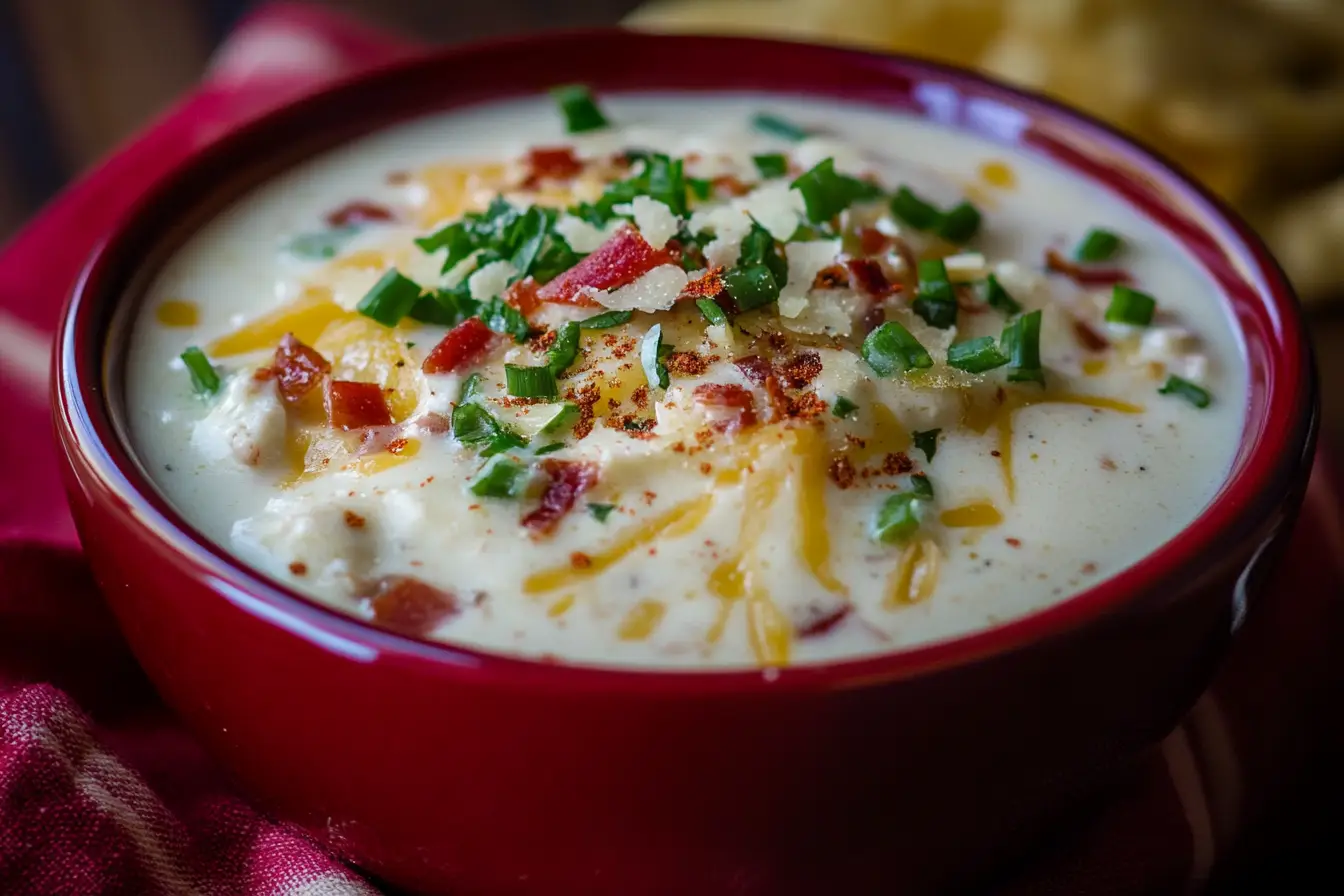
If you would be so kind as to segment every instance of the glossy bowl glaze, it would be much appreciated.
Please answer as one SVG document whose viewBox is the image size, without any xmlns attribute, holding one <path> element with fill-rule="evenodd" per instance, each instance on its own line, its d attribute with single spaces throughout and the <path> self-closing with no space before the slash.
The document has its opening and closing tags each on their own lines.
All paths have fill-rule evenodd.
<svg viewBox="0 0 1344 896">
<path fill-rule="evenodd" d="M 406 888 L 459 895 L 504 893 L 597 896 L 918 892 L 960 885 L 981 877 L 1120 762 L 1161 738 L 1202 690 L 1283 541 L 1300 504 L 1314 439 L 1316 404 L 1311 361 L 1295 300 L 1280 271 L 1246 226 L 1172 168 L 1079 114 L 956 70 L 907 59 L 757 40 L 637 35 L 611 31 L 523 39 L 451 50 L 356 77 L 245 126 L 168 173 L 106 239 L 76 287 L 58 340 L 56 425 L 64 453 L 70 499 L 88 557 L 136 654 L 168 702 L 250 792 L 363 867 Z M 127 446 L 119 420 L 125 323 L 146 277 L 191 228 L 232 196 L 300 158 L 396 120 L 477 101 L 529 94 L 564 81 L 586 81 L 599 90 L 744 90 L 845 99 L 930 118 L 1054 160 L 1136 204 L 1187 249 L 1224 289 L 1244 339 L 1251 379 L 1242 448 L 1221 494 L 1189 529 L 1136 565 L 1065 602 L 989 631 L 876 658 L 778 672 L 657 673 L 547 665 L 410 639 L 364 626 L 245 568 L 196 532 L 159 496 Z"/>
</svg>

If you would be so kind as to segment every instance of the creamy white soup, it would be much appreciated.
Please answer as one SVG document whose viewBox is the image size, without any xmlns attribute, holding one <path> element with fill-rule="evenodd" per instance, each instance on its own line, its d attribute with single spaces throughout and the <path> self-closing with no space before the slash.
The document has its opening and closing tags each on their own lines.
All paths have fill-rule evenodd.
<svg viewBox="0 0 1344 896">
<path fill-rule="evenodd" d="M 1240 438 L 1247 380 L 1241 347 L 1216 287 L 1166 234 L 1117 198 L 1051 163 L 908 117 L 843 104 L 749 96 L 607 96 L 571 88 L 541 97 L 472 108 L 391 128 L 311 160 L 245 196 L 193 235 L 157 275 L 133 329 L 127 391 L 133 443 L 158 487 L 191 523 L 247 563 L 344 612 L 411 635 L 551 661 L 642 667 L 773 667 L 879 654 L 979 630 L 1059 602 L 1136 562 L 1187 526 L 1219 489 Z"/>
</svg>

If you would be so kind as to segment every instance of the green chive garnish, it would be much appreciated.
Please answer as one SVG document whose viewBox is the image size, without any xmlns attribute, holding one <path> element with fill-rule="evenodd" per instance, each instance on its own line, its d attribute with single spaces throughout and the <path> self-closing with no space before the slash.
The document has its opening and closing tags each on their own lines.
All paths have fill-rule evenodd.
<svg viewBox="0 0 1344 896">
<path fill-rule="evenodd" d="M 986 336 L 954 344 L 948 348 L 947 363 L 951 367 L 971 373 L 983 373 L 1000 367 L 1008 363 L 1010 359 L 998 348 L 997 341 L 992 337 Z"/>
<path fill-rule="evenodd" d="M 835 417 L 843 419 L 848 417 L 858 409 L 858 405 L 844 396 L 838 396 L 835 401 L 832 407 L 832 412 Z"/>
<path fill-rule="evenodd" d="M 640 353 L 641 363 L 649 385 L 664 388 L 669 385 L 670 380 L 668 370 L 662 359 L 671 351 L 671 347 L 661 341 L 661 324 L 656 324 L 651 327 L 642 340 Z"/>
<path fill-rule="evenodd" d="M 579 322 L 580 328 L 590 330 L 611 328 L 622 325 L 630 321 L 633 312 L 628 310 L 618 311 L 613 310 L 600 313 Z"/>
<path fill-rule="evenodd" d="M 1198 385 L 1175 375 L 1170 375 L 1163 386 L 1158 390 L 1160 394 L 1180 396 L 1196 407 L 1202 409 L 1208 407 L 1212 400 L 1211 393 Z"/>
<path fill-rule="evenodd" d="M 809 132 L 784 118 L 768 113 L 758 113 L 751 119 L 752 127 L 761 132 L 796 142 L 804 139 L 809 136 Z"/>
<path fill-rule="evenodd" d="M 553 87 L 550 92 L 553 98 L 559 106 L 565 120 L 567 133 L 579 133 L 608 127 L 608 121 L 600 109 L 588 88 L 580 83 Z"/>
<path fill-rule="evenodd" d="M 713 190 L 713 183 L 711 180 L 702 178 L 688 177 L 686 180 L 686 185 L 690 192 L 697 200 L 702 201 L 708 200 L 712 196 Z"/>
<path fill-rule="evenodd" d="M 1156 306 L 1156 300 L 1149 295 L 1117 283 L 1113 288 L 1112 297 L 1104 316 L 1106 321 L 1138 326 L 1147 326 L 1151 323 Z"/>
<path fill-rule="evenodd" d="M 299 258 L 310 260 L 321 260 L 334 258 L 340 251 L 361 229 L 356 226 L 344 226 L 298 235 L 291 239 L 284 247 L 286 252 Z"/>
<path fill-rule="evenodd" d="M 1021 316 L 1004 330 L 1000 350 L 1009 357 L 1008 382 L 1033 382 L 1044 385 L 1044 375 L 1040 359 L 1040 335 L 1042 312 L 1038 309 Z"/>
<path fill-rule="evenodd" d="M 1011 296 L 998 280 L 994 274 L 988 274 L 985 283 L 985 301 L 991 307 L 1010 317 L 1021 312 L 1022 308 L 1021 304 Z"/>
<path fill-rule="evenodd" d="M 531 331 L 530 325 L 525 317 L 518 310 L 499 298 L 494 298 L 481 305 L 478 315 L 488 328 L 498 333 L 512 336 L 516 342 L 521 343 L 526 341 Z"/>
<path fill-rule="evenodd" d="M 981 224 L 981 214 L 977 208 L 968 202 L 963 201 L 943 215 L 934 230 L 937 235 L 948 242 L 956 244 L 964 244 L 974 237 Z"/>
<path fill-rule="evenodd" d="M 608 518 L 615 508 L 615 504 L 595 503 L 588 503 L 587 506 L 589 512 L 594 519 L 600 523 L 605 523 Z"/>
<path fill-rule="evenodd" d="M 423 291 L 419 284 L 403 275 L 395 269 L 386 272 L 355 307 L 358 312 L 388 327 L 394 327 L 410 312 L 420 298 Z"/>
<path fill-rule="evenodd" d="M 552 434 L 560 431 L 575 422 L 580 415 L 578 405 L 573 402 L 566 401 L 561 405 L 552 418 L 543 425 L 539 431 L 540 434 Z"/>
<path fill-rule="evenodd" d="M 915 369 L 930 368 L 933 364 L 933 359 L 921 343 L 902 325 L 895 321 L 889 321 L 874 329 L 865 339 L 861 348 L 863 358 L 879 377 L 890 378 L 901 372 Z"/>
<path fill-rule="evenodd" d="M 725 313 L 722 309 L 713 299 L 707 298 L 697 299 L 696 304 L 705 320 L 711 325 L 721 325 L 726 324 L 728 319 Z"/>
<path fill-rule="evenodd" d="M 526 467 L 517 461 L 505 456 L 498 456 L 491 459 L 471 481 L 468 486 L 471 493 L 480 497 L 503 498 L 516 498 L 526 489 L 528 477 Z"/>
<path fill-rule="evenodd" d="M 794 180 L 792 186 L 798 189 L 804 198 L 808 218 L 814 225 L 829 221 L 857 200 L 873 197 L 873 185 L 835 171 L 833 158 L 827 158 Z"/>
<path fill-rule="evenodd" d="M 937 225 L 942 217 L 942 212 L 935 206 L 918 196 L 907 185 L 901 185 L 888 203 L 892 214 L 901 221 L 914 228 L 923 231 L 931 229 Z"/>
<path fill-rule="evenodd" d="M 559 394 L 555 375 L 549 366 L 524 366 L 512 364 L 505 364 L 506 389 L 509 395 L 521 398 L 554 399 Z"/>
<path fill-rule="evenodd" d="M 724 276 L 724 282 L 727 290 L 741 311 L 746 311 L 769 304 L 777 300 L 782 288 L 768 266 L 764 264 L 756 264 L 743 267 L 736 267 L 728 271 Z"/>
<path fill-rule="evenodd" d="M 927 500 L 931 500 L 935 497 L 931 481 L 927 475 L 923 473 L 917 473 L 910 476 L 911 488 L 912 493 L 918 498 Z"/>
<path fill-rule="evenodd" d="M 528 442 L 517 434 L 501 425 L 497 419 L 486 409 L 473 401 L 457 405 L 453 410 L 451 420 L 453 434 L 461 443 L 469 445 L 484 446 L 482 455 L 488 457 L 513 448 L 524 447 Z"/>
<path fill-rule="evenodd" d="M 535 456 L 542 456 L 563 449 L 566 445 L 562 442 L 552 442 L 538 449 L 534 453 Z"/>
<path fill-rule="evenodd" d="M 891 494 L 878 509 L 871 526 L 871 535 L 873 540 L 885 543 L 892 543 L 904 540 L 916 533 L 920 526 L 923 499 L 913 491 Z"/>
<path fill-rule="evenodd" d="M 472 401 L 480 395 L 482 378 L 481 373 L 471 373 L 463 382 L 460 388 L 458 403 L 465 404 Z"/>
<path fill-rule="evenodd" d="M 221 379 L 202 350 L 194 345 L 182 352 L 180 356 L 190 375 L 194 390 L 198 395 L 209 396 L 217 393 L 221 385 Z"/>
<path fill-rule="evenodd" d="M 931 461 L 936 453 L 937 449 L 937 441 L 942 429 L 936 429 L 912 432 L 912 437 L 915 447 L 925 454 L 926 462 Z"/>
<path fill-rule="evenodd" d="M 547 358 L 548 366 L 553 374 L 558 377 L 573 363 L 577 356 L 579 350 L 581 326 L 576 322 L 571 321 L 565 323 L 558 331 L 555 339 L 547 350 Z"/>
<path fill-rule="evenodd" d="M 1088 231 L 1075 249 L 1074 256 L 1079 262 L 1099 262 L 1108 260 L 1115 256 L 1122 246 L 1122 240 L 1117 234 L 1100 228 L 1095 228 Z"/>
<path fill-rule="evenodd" d="M 753 155 L 753 162 L 762 179 L 769 179 L 782 177 L 786 175 L 788 170 L 788 160 L 784 154 L 776 153 Z"/>
<path fill-rule="evenodd" d="M 938 258 L 917 262 L 918 284 L 916 296 L 911 309 L 931 326 L 942 329 L 950 328 L 956 324 L 958 307 L 956 297 L 944 262 Z"/>
</svg>

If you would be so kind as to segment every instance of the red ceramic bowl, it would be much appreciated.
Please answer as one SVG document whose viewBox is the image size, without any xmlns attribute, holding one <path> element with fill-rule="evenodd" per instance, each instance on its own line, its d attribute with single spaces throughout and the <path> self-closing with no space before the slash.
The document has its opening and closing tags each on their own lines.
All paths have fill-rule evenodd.
<svg viewBox="0 0 1344 896">
<path fill-rule="evenodd" d="M 167 701 L 250 792 L 371 872 L 409 888 L 456 894 L 851 894 L 942 889 L 979 879 L 1112 768 L 1167 732 L 1206 684 L 1298 511 L 1312 450 L 1316 403 L 1311 362 L 1296 302 L 1281 272 L 1245 225 L 1173 168 L 1085 117 L 970 74 L 913 60 L 767 41 L 637 35 L 613 31 L 523 39 L 446 51 L 356 77 L 246 126 L 167 174 L 97 251 L 74 293 L 57 343 L 57 419 L 72 506 L 87 554 L 132 647 Z M 742 89 L 837 98 L 922 116 L 1045 156 L 1127 199 L 1187 248 L 1223 290 L 1244 338 L 1251 378 L 1245 430 L 1234 468 L 1213 504 L 1182 534 L 1131 568 L 1056 606 L 981 633 L 872 659 L 785 670 L 772 679 L 753 672 L 657 673 L 540 664 L 392 635 L 333 612 L 240 565 L 196 532 L 155 492 L 127 445 L 121 421 L 124 325 L 149 269 L 220 203 L 298 158 L 393 121 L 470 102 L 534 93 L 561 81 L 585 81 L 605 91 Z"/>
</svg>

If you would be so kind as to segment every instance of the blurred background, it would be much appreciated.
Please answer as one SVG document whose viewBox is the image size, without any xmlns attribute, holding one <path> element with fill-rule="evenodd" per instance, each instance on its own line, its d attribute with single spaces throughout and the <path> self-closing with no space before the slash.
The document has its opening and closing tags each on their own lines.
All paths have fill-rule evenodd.
<svg viewBox="0 0 1344 896">
<path fill-rule="evenodd" d="M 447 44 L 512 32 L 624 22 L 645 29 L 726 31 L 836 42 L 929 56 L 981 69 L 1088 109 L 1167 153 L 1234 204 L 1265 235 L 1311 309 L 1326 392 L 1327 428 L 1344 445 L 1344 224 L 1344 0 L 655 0 L 641 4 L 636 0 L 311 0 L 423 41 Z M 204 71 L 215 47 L 256 3 L 249 0 L 0 0 L 0 241 L 10 234 L 49 197 L 191 87 Z"/>
</svg>

